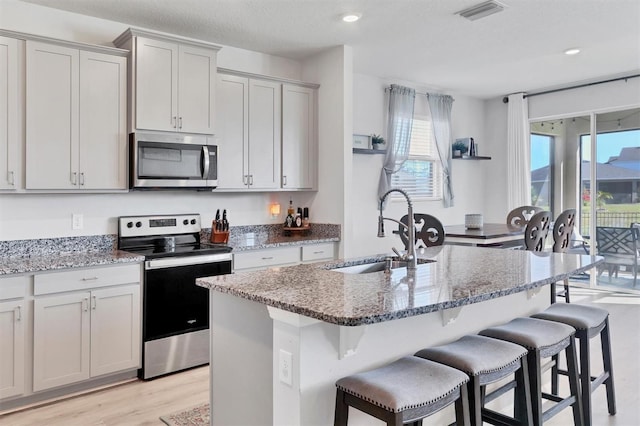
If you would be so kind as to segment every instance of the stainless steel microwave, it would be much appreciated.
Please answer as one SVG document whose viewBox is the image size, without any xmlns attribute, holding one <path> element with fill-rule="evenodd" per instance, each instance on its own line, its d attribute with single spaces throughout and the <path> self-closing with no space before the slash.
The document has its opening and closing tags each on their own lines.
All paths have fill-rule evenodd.
<svg viewBox="0 0 640 426">
<path fill-rule="evenodd" d="M 181 189 L 204 190 L 214 189 L 217 185 L 217 161 L 218 151 L 212 136 L 176 133 L 148 132 L 139 132 L 130 134 L 130 189 Z"/>
</svg>

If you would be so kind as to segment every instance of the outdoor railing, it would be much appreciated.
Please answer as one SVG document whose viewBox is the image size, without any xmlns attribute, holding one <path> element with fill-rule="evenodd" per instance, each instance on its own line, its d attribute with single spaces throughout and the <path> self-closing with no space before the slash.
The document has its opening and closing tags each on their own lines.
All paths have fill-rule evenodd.
<svg viewBox="0 0 640 426">
<path fill-rule="evenodd" d="M 628 227 L 633 223 L 640 223 L 640 212 L 605 212 L 596 212 L 597 221 L 596 226 L 627 227 Z M 583 236 L 588 236 L 591 219 L 589 212 L 582 212 L 580 225 L 581 231 L 580 231 Z"/>
</svg>

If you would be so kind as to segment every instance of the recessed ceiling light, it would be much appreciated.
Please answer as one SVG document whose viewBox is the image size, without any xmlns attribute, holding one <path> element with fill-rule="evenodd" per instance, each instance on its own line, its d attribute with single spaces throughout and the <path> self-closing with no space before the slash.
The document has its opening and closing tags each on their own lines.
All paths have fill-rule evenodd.
<svg viewBox="0 0 640 426">
<path fill-rule="evenodd" d="M 346 22 L 350 23 L 358 21 L 360 19 L 360 15 L 354 14 L 348 14 L 344 16 L 343 15 L 342 19 L 345 23 Z"/>
<path fill-rule="evenodd" d="M 566 50 L 563 52 L 567 55 L 575 55 L 579 53 L 580 53 L 580 49 L 576 48 L 571 48 Z"/>
</svg>

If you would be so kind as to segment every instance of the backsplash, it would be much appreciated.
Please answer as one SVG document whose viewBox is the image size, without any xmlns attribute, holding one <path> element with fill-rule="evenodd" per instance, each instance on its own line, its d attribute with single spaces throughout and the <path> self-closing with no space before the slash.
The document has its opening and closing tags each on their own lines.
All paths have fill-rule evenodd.
<svg viewBox="0 0 640 426">
<path fill-rule="evenodd" d="M 26 257 L 61 254 L 111 251 L 117 248 L 117 234 L 104 235 L 18 240 L 0 241 L 0 258 Z M 319 239 L 340 239 L 340 226 L 332 224 L 312 224 L 308 236 L 304 237 L 294 235 L 284 238 L 281 224 L 271 225 L 231 226 L 228 246 L 234 247 L 247 247 L 248 238 L 258 244 L 267 244 L 271 241 L 297 241 L 308 238 Z M 201 238 L 203 242 L 209 242 L 212 228 L 206 228 L 201 230 Z"/>
</svg>

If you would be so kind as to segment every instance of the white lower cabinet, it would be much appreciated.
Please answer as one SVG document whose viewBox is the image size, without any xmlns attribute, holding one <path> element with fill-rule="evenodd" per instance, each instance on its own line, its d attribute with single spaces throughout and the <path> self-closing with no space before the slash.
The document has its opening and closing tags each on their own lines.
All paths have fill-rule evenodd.
<svg viewBox="0 0 640 426">
<path fill-rule="evenodd" d="M 25 391 L 25 350 L 27 328 L 26 324 L 28 313 L 25 298 L 30 277 L 24 276 L 17 277 L 0 278 L 0 399 L 22 395 Z"/>
<path fill-rule="evenodd" d="M 132 265 L 100 268 L 36 275 L 34 279 L 33 348 L 33 391 L 36 392 L 89 379 L 95 377 L 139 367 L 141 358 L 140 279 L 140 265 Z"/>
<path fill-rule="evenodd" d="M 239 271 L 259 270 L 270 267 L 283 266 L 291 266 L 302 263 L 308 263 L 334 259 L 336 250 L 336 243 L 322 243 L 320 244 L 312 244 L 301 246 L 278 247 L 260 250 L 252 250 L 234 254 L 234 270 Z"/>
<path fill-rule="evenodd" d="M 10 301 L 0 302 L 0 399 L 20 395 L 24 392 L 24 363 L 25 341 L 24 310 L 25 312 L 24 299 L 19 299 L 14 301 Z"/>
</svg>

